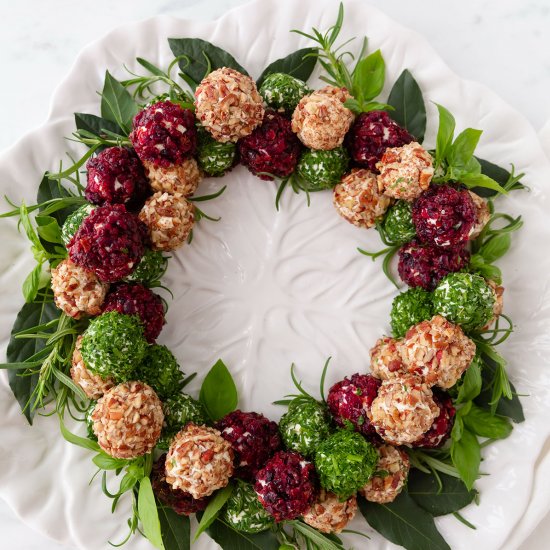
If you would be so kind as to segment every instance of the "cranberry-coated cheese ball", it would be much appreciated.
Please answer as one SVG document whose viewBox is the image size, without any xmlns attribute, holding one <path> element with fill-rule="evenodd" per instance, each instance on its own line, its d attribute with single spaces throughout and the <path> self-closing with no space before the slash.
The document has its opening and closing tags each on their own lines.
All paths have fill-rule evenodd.
<svg viewBox="0 0 550 550">
<path fill-rule="evenodd" d="M 407 453 L 390 445 L 382 445 L 378 448 L 379 456 L 375 474 L 359 492 L 369 501 L 383 504 L 393 502 L 401 492 L 406 482 L 410 468 L 410 463 Z M 385 475 L 376 475 L 376 472 L 383 472 Z"/>
<path fill-rule="evenodd" d="M 157 192 L 147 200 L 139 215 L 139 219 L 144 223 L 148 230 L 153 250 L 167 251 L 174 250 L 182 246 L 186 241 L 194 225 L 194 205 L 184 198 L 166 193 Z"/>
<path fill-rule="evenodd" d="M 476 349 L 475 343 L 467 337 L 459 326 L 451 323 L 441 316 L 437 315 L 430 320 L 424 321 L 410 328 L 400 348 L 402 359 L 409 372 L 422 377 L 425 382 L 430 386 L 436 385 L 442 388 L 450 388 L 455 384 L 470 365 L 475 355 Z"/>
<path fill-rule="evenodd" d="M 357 511 L 357 499 L 354 495 L 343 501 L 335 494 L 321 489 L 320 493 L 317 499 L 307 512 L 303 516 L 303 521 L 312 527 L 324 533 L 340 533 L 354 517 Z"/>
<path fill-rule="evenodd" d="M 83 390 L 87 397 L 93 400 L 98 400 L 101 396 L 115 385 L 114 380 L 110 377 L 102 378 L 101 376 L 94 374 L 87 369 L 81 354 L 82 334 L 76 339 L 75 347 L 72 358 L 72 365 L 70 372 L 72 380 Z"/>
<path fill-rule="evenodd" d="M 469 238 L 471 241 L 478 237 L 485 226 L 489 222 L 491 215 L 487 201 L 472 191 L 468 191 L 473 202 L 476 212 L 475 217 L 475 221 L 470 231 Z"/>
<path fill-rule="evenodd" d="M 379 191 L 375 175 L 367 169 L 354 169 L 352 172 L 343 178 L 340 183 L 335 186 L 333 194 L 333 203 L 338 213 L 345 219 L 357 227 L 370 228 L 375 226 L 376 220 L 382 217 L 392 202 L 390 198 Z"/>
<path fill-rule="evenodd" d="M 196 115 L 201 124 L 218 142 L 235 142 L 239 139 L 248 135 L 261 124 L 264 116 L 263 102 L 254 82 L 250 77 L 231 68 L 223 67 L 212 72 L 203 79 L 195 91 L 195 99 Z"/>
<path fill-rule="evenodd" d="M 223 438 L 218 430 L 204 426 L 198 426 L 189 422 L 175 437 L 172 442 L 166 458 L 166 481 L 175 489 L 180 489 L 191 494 L 197 500 L 208 496 L 218 489 L 225 487 L 233 473 L 233 461 L 234 455 L 230 443 Z"/>
<path fill-rule="evenodd" d="M 100 281 L 93 272 L 72 262 L 69 258 L 61 262 L 56 268 L 52 269 L 51 285 L 56 306 L 69 316 L 75 319 L 79 319 L 84 315 L 97 315 L 101 313 L 101 308 L 108 290 L 109 285 Z"/>
<path fill-rule="evenodd" d="M 161 432 L 164 417 L 160 400 L 152 388 L 141 382 L 132 381 L 113 387 L 100 398 L 92 414 L 93 430 L 97 437 L 100 447 L 108 454 L 116 458 L 129 459 L 135 458 L 151 452 L 155 446 Z"/>
<path fill-rule="evenodd" d="M 388 337 L 384 337 L 377 340 L 374 347 L 370 350 L 371 364 L 371 370 L 374 376 L 380 379 L 385 380 L 397 377 L 407 372 L 402 360 L 399 348 L 401 341 Z"/>
<path fill-rule="evenodd" d="M 170 194 L 186 197 L 190 196 L 194 194 L 202 178 L 202 174 L 199 168 L 196 160 L 192 157 L 188 157 L 179 164 L 174 164 L 167 167 L 161 166 L 157 166 L 152 162 L 148 161 L 144 161 L 145 170 L 149 179 L 151 188 L 156 192 L 166 192 Z"/>
<path fill-rule="evenodd" d="M 421 195 L 429 186 L 434 173 L 433 160 L 430 154 L 417 142 L 412 142 L 403 146 L 387 149 L 380 160 L 376 165 L 376 169 L 380 172 L 377 179 L 380 192 L 392 198 L 412 201 Z"/>
<path fill-rule="evenodd" d="M 418 440 L 413 443 L 413 447 L 432 448 L 439 448 L 445 443 L 450 436 L 454 423 L 456 411 L 453 405 L 451 397 L 446 393 L 437 389 L 433 389 L 433 397 L 436 404 L 439 408 L 439 414 L 428 431 Z"/>
<path fill-rule="evenodd" d="M 175 164 L 180 165 L 186 157 L 195 153 L 197 141 L 197 133 L 195 125 L 195 118 L 193 112 L 169 101 L 163 101 L 152 104 L 141 111 L 133 118 L 133 130 L 129 136 L 137 154 L 143 163 L 167 168 Z"/>
<path fill-rule="evenodd" d="M 354 119 L 353 113 L 342 104 L 351 97 L 345 88 L 336 88 L 328 86 L 302 98 L 294 111 L 292 118 L 292 130 L 296 133 L 303 144 L 311 149 L 330 150 L 340 146 Z"/>
<path fill-rule="evenodd" d="M 383 381 L 376 398 L 373 402 L 368 414 L 370 420 L 377 432 L 386 442 L 396 445 L 410 445 L 420 438 L 431 426 L 439 413 L 439 409 L 433 398 L 433 394 L 429 386 L 419 377 L 412 375 L 405 375 L 399 378 Z"/>
</svg>

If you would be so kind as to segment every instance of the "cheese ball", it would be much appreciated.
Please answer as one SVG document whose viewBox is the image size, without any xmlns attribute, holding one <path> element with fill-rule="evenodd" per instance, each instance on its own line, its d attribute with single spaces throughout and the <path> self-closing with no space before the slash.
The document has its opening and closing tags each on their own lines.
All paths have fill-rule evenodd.
<svg viewBox="0 0 550 550">
<path fill-rule="evenodd" d="M 216 177 L 222 176 L 233 167 L 236 162 L 237 154 L 237 148 L 236 144 L 231 142 L 221 143 L 217 141 L 205 130 L 201 128 L 199 130 L 199 141 L 198 146 L 197 161 L 200 168 L 206 175 Z"/>
<path fill-rule="evenodd" d="M 446 393 L 436 388 L 432 389 L 434 400 L 439 409 L 439 413 L 429 430 L 418 440 L 412 444 L 413 447 L 430 448 L 439 448 L 447 441 L 451 434 L 455 419 L 456 411 L 453 405 L 451 397 Z"/>
<path fill-rule="evenodd" d="M 470 230 L 469 237 L 470 241 L 476 239 L 489 221 L 491 216 L 487 201 L 472 191 L 468 191 L 469 193 L 475 208 L 475 221 Z"/>
<path fill-rule="evenodd" d="M 301 98 L 311 91 L 305 82 L 288 74 L 280 73 L 273 73 L 266 76 L 261 85 L 259 92 L 268 106 L 276 110 L 290 114 L 294 111 Z"/>
<path fill-rule="evenodd" d="M 390 314 L 392 333 L 395 338 L 402 338 L 410 327 L 425 320 L 433 318 L 433 307 L 432 294 L 424 289 L 418 287 L 409 289 L 397 295 L 392 302 L 392 306 Z"/>
<path fill-rule="evenodd" d="M 141 260 L 135 269 L 127 278 L 128 281 L 140 283 L 150 287 L 158 283 L 167 270 L 168 261 L 168 257 L 164 256 L 161 251 L 155 251 L 147 248 Z"/>
<path fill-rule="evenodd" d="M 193 227 L 195 219 L 193 204 L 184 198 L 165 193 L 157 192 L 147 200 L 139 215 L 139 219 L 144 223 L 147 228 L 153 250 L 170 251 L 179 248 L 186 242 Z"/>
<path fill-rule="evenodd" d="M 201 499 L 226 486 L 233 473 L 233 461 L 234 455 L 230 444 L 223 438 L 218 430 L 204 426 L 199 426 L 189 422 L 175 437 L 170 446 L 166 460 L 166 481 L 175 489 L 180 489 L 191 494 L 196 499 Z"/>
<path fill-rule="evenodd" d="M 78 208 L 70 214 L 68 215 L 61 228 L 61 235 L 64 245 L 67 246 L 80 227 L 83 221 L 95 208 L 90 204 L 86 203 Z"/>
<path fill-rule="evenodd" d="M 491 288 L 494 294 L 495 299 L 493 307 L 493 315 L 484 328 L 488 328 L 492 323 L 496 321 L 503 311 L 504 304 L 503 300 L 503 296 L 505 289 L 504 287 L 491 280 L 486 280 L 487 285 Z"/>
<path fill-rule="evenodd" d="M 296 133 L 304 145 L 311 149 L 330 150 L 342 145 L 344 138 L 354 119 L 353 113 L 342 104 L 351 97 L 345 88 L 335 88 L 331 86 L 321 89 L 303 97 L 298 104 L 292 116 L 292 131 Z"/>
<path fill-rule="evenodd" d="M 407 332 L 400 349 L 403 362 L 410 373 L 421 377 L 428 386 L 436 385 L 444 389 L 452 387 L 470 365 L 475 355 L 476 349 L 475 343 L 467 337 L 459 326 L 450 322 L 440 315 L 435 315 L 432 319 L 424 321 L 410 328 Z"/>
<path fill-rule="evenodd" d="M 258 499 L 257 495 L 252 484 L 238 480 L 236 485 L 231 495 L 227 501 L 221 513 L 221 517 L 229 526 L 237 531 L 245 533 L 253 534 L 268 530 L 275 525 L 272 516 L 267 512 Z"/>
<path fill-rule="evenodd" d="M 105 393 L 98 401 L 92 414 L 93 430 L 97 437 L 101 449 L 111 456 L 116 458 L 129 459 L 136 458 L 152 451 L 160 435 L 164 417 L 160 400 L 152 388 L 141 382 L 131 381 L 114 387 Z"/>
<path fill-rule="evenodd" d="M 73 263 L 70 259 L 66 259 L 51 271 L 51 285 L 56 306 L 67 315 L 75 319 L 79 319 L 84 315 L 97 315 L 101 313 L 102 306 L 109 288 L 109 284 L 101 282 L 94 272 Z"/>
<path fill-rule="evenodd" d="M 389 207 L 385 216 L 382 222 L 382 227 L 389 242 L 397 244 L 403 244 L 409 241 L 415 237 L 416 233 L 415 227 L 412 218 L 412 204 L 404 200 L 399 200 Z"/>
<path fill-rule="evenodd" d="M 87 397 L 93 400 L 97 400 L 107 391 L 112 388 L 115 384 L 114 380 L 110 377 L 102 378 L 101 376 L 94 374 L 87 369 L 81 354 L 82 338 L 84 337 L 81 335 L 77 337 L 72 358 L 72 365 L 70 371 L 72 380 L 83 390 Z"/>
<path fill-rule="evenodd" d="M 296 170 L 297 174 L 305 181 L 303 187 L 310 192 L 331 189 L 342 179 L 348 167 L 349 161 L 349 156 L 343 147 L 338 147 L 332 150 L 324 151 L 311 149 L 304 151 L 300 157 Z"/>
<path fill-rule="evenodd" d="M 369 228 L 374 227 L 377 220 L 381 218 L 392 203 L 392 199 L 379 192 L 375 174 L 366 169 L 353 169 L 351 173 L 346 176 L 335 186 L 333 194 L 333 203 L 338 213 L 349 222 L 358 227 Z"/>
<path fill-rule="evenodd" d="M 151 386 L 163 401 L 175 393 L 179 392 L 183 376 L 176 358 L 170 350 L 164 345 L 153 344 L 147 347 L 144 357 L 142 361 L 136 370 L 135 377 Z"/>
<path fill-rule="evenodd" d="M 401 492 L 407 480 L 410 467 L 410 463 L 408 455 L 403 451 L 390 445 L 382 445 L 378 448 L 379 458 L 374 475 L 359 492 L 369 501 L 381 504 L 393 502 Z"/>
<path fill-rule="evenodd" d="M 439 413 L 439 409 L 434 401 L 432 390 L 420 377 L 412 375 L 405 375 L 401 377 L 383 381 L 379 390 L 377 398 L 373 402 L 368 414 L 370 421 L 383 440 L 394 445 L 410 445 L 420 438 L 430 427 Z"/>
<path fill-rule="evenodd" d="M 377 340 L 376 344 L 370 351 L 371 364 L 370 367 L 373 375 L 380 379 L 385 380 L 397 377 L 406 372 L 406 369 L 402 362 L 401 355 L 399 349 L 401 342 L 393 338 L 388 337 L 384 337 Z"/>
<path fill-rule="evenodd" d="M 433 160 L 430 154 L 417 142 L 412 142 L 400 147 L 386 149 L 380 161 L 376 164 L 376 168 L 380 172 L 377 178 L 378 185 L 380 192 L 395 199 L 411 201 L 419 197 L 429 186 L 434 173 Z"/>
<path fill-rule="evenodd" d="M 172 164 L 167 167 L 161 165 L 157 166 L 152 162 L 148 161 L 144 161 L 144 167 L 151 186 L 154 192 L 166 192 L 172 195 L 187 197 L 192 196 L 195 192 L 202 178 L 202 174 L 196 160 L 192 157 L 187 157 L 179 164 Z"/>
<path fill-rule="evenodd" d="M 357 511 L 357 500 L 354 494 L 343 501 L 335 494 L 321 489 L 319 496 L 315 502 L 303 516 L 303 521 L 312 527 L 324 533 L 340 533 L 354 517 Z"/>
<path fill-rule="evenodd" d="M 206 130 L 219 142 L 236 142 L 241 138 L 251 134 L 253 130 L 261 124 L 264 116 L 263 100 L 257 90 L 255 82 L 249 77 L 231 68 L 223 67 L 212 72 L 205 77 L 196 89 L 195 98 L 196 116 Z"/>
</svg>

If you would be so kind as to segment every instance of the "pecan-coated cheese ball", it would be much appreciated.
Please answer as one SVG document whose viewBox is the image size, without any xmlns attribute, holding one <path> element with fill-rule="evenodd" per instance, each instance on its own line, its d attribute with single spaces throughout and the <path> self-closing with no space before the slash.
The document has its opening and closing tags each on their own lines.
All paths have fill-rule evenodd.
<svg viewBox="0 0 550 550">
<path fill-rule="evenodd" d="M 212 72 L 203 79 L 195 91 L 195 98 L 196 116 L 203 126 L 218 142 L 235 142 L 239 139 L 248 135 L 261 124 L 264 116 L 264 110 L 262 98 L 258 92 L 255 82 L 249 77 L 231 68 L 223 67 Z"/>
<path fill-rule="evenodd" d="M 374 347 L 370 350 L 371 364 L 371 370 L 374 376 L 383 380 L 387 380 L 401 375 L 407 371 L 403 364 L 399 348 L 401 341 L 388 337 L 384 337 L 377 340 Z"/>
<path fill-rule="evenodd" d="M 469 233 L 469 239 L 473 240 L 478 237 L 485 226 L 489 222 L 491 215 L 487 201 L 472 191 L 468 191 L 475 207 L 475 221 Z"/>
<path fill-rule="evenodd" d="M 179 164 L 172 164 L 167 167 L 161 165 L 157 166 L 152 162 L 148 161 L 144 161 L 144 167 L 152 189 L 156 192 L 166 192 L 170 194 L 186 197 L 190 196 L 194 194 L 202 178 L 202 174 L 199 168 L 196 160 L 192 157 L 188 157 Z"/>
<path fill-rule="evenodd" d="M 99 446 L 108 454 L 116 458 L 129 459 L 135 458 L 151 452 L 155 446 L 160 435 L 164 418 L 161 402 L 152 388 L 141 382 L 132 381 L 113 387 L 100 398 L 92 414 L 93 430 L 98 439 Z"/>
<path fill-rule="evenodd" d="M 324 533 L 340 533 L 354 517 L 357 511 L 357 500 L 355 495 L 350 496 L 348 499 L 342 500 L 336 494 L 321 489 L 320 493 L 317 499 L 310 508 L 303 516 L 303 521 L 312 527 Z"/>
</svg>

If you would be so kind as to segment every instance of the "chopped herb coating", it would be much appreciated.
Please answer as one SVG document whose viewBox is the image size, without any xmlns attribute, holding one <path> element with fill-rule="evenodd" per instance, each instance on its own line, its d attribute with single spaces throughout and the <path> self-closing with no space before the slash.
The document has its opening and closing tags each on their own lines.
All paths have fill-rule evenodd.
<svg viewBox="0 0 550 550">
<path fill-rule="evenodd" d="M 216 141 L 211 136 L 205 136 L 206 131 L 199 132 L 199 140 L 197 160 L 200 168 L 208 175 L 216 177 L 223 176 L 227 171 L 231 169 L 235 162 L 236 156 L 236 144 L 231 142 L 224 143 Z"/>
<path fill-rule="evenodd" d="M 316 191 L 333 188 L 341 179 L 347 170 L 349 162 L 349 156 L 346 150 L 341 146 L 331 150 L 306 150 L 300 157 L 297 167 L 297 172 L 306 182 L 305 188 L 309 191 Z"/>
<path fill-rule="evenodd" d="M 143 359 L 147 348 L 147 343 L 144 337 L 143 328 L 138 316 L 131 316 L 112 311 L 91 320 L 89 327 L 83 335 L 81 353 L 86 366 L 90 371 L 104 378 L 110 376 L 117 382 L 124 382 L 132 379 L 136 369 Z"/>
<path fill-rule="evenodd" d="M 434 311 L 453 323 L 460 325 L 466 332 L 481 328 L 493 318 L 493 309 L 495 302 L 495 294 L 484 279 L 479 275 L 468 273 L 454 273 L 446 276 L 439 284 L 433 293 Z"/>
<path fill-rule="evenodd" d="M 398 244 L 403 244 L 411 240 L 416 234 L 415 227 L 412 218 L 412 203 L 404 200 L 398 200 L 394 205 L 389 208 L 382 224 L 388 240 L 393 243 Z"/>
<path fill-rule="evenodd" d="M 279 429 L 284 444 L 287 449 L 296 451 L 308 457 L 312 456 L 321 441 L 327 438 L 331 432 L 328 412 L 324 406 L 312 399 L 296 399 L 289 404 L 288 412 L 283 415 L 279 423 Z"/>
<path fill-rule="evenodd" d="M 143 360 L 136 370 L 136 378 L 141 381 L 145 382 L 153 388 L 162 401 L 179 391 L 180 385 L 182 380 L 183 374 L 175 357 L 172 353 L 166 346 L 154 344 L 148 347 Z"/>
<path fill-rule="evenodd" d="M 418 287 L 408 290 L 396 296 L 392 302 L 391 317 L 391 323 L 392 333 L 395 338 L 402 338 L 410 327 L 422 321 L 430 319 L 433 315 L 432 293 Z"/>
<path fill-rule="evenodd" d="M 83 220 L 95 209 L 91 204 L 84 204 L 69 215 L 66 219 L 61 229 L 61 236 L 64 244 L 67 246 L 81 225 Z"/>
<path fill-rule="evenodd" d="M 143 284 L 149 286 L 160 281 L 167 268 L 168 258 L 163 256 L 162 252 L 147 249 L 136 268 L 126 279 L 132 282 L 138 282 Z"/>
<path fill-rule="evenodd" d="M 257 495 L 252 484 L 238 480 L 234 490 L 227 502 L 222 512 L 222 518 L 234 529 L 241 532 L 254 534 L 269 529 L 274 523 L 272 516 L 267 512 L 258 499 Z"/>
<path fill-rule="evenodd" d="M 322 442 L 317 449 L 315 456 L 315 464 L 322 487 L 335 493 L 342 499 L 347 499 L 355 493 L 366 484 L 374 472 L 379 458 L 376 448 L 358 433 L 346 430 L 339 430 Z"/>
<path fill-rule="evenodd" d="M 301 98 L 311 91 L 305 82 L 290 75 L 282 73 L 274 73 L 269 75 L 265 78 L 259 91 L 267 105 L 277 110 L 284 111 L 289 114 L 293 112 Z"/>
</svg>

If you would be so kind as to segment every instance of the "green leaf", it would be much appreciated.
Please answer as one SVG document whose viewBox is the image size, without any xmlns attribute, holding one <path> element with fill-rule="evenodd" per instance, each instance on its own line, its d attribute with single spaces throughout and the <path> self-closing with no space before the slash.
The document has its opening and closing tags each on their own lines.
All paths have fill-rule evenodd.
<svg viewBox="0 0 550 550">
<path fill-rule="evenodd" d="M 458 403 L 464 403 L 472 400 L 480 394 L 482 387 L 481 367 L 477 356 L 472 362 L 469 368 L 467 369 L 460 385 L 458 395 L 456 401 Z"/>
<path fill-rule="evenodd" d="M 214 421 L 218 420 L 236 408 L 238 401 L 238 393 L 233 379 L 229 371 L 221 359 L 216 362 L 204 379 L 200 392 L 200 400 L 205 407 L 211 419 Z"/>
<path fill-rule="evenodd" d="M 476 436 L 466 428 L 456 430 L 460 433 L 460 437 L 455 437 L 455 429 L 462 424 L 455 421 L 455 426 L 453 427 L 451 449 L 451 457 L 454 465 L 458 471 L 468 490 L 471 490 L 479 474 L 479 467 L 481 459 L 480 446 Z"/>
<path fill-rule="evenodd" d="M 26 302 L 30 303 L 34 301 L 37 295 L 38 291 L 40 287 L 40 283 L 42 270 L 42 264 L 37 264 L 34 268 L 29 274 L 24 281 L 22 287 L 22 291 Z"/>
<path fill-rule="evenodd" d="M 481 247 L 478 253 L 484 258 L 486 262 L 491 263 L 504 256 L 511 246 L 511 237 L 509 233 L 502 233 L 494 236 L 484 243 Z"/>
<path fill-rule="evenodd" d="M 454 168 L 468 169 L 469 172 L 478 171 L 477 169 L 473 170 L 470 163 L 482 133 L 482 131 L 477 129 L 467 128 L 460 133 L 454 141 L 447 156 L 449 164 Z"/>
<path fill-rule="evenodd" d="M 353 84 L 352 95 L 361 103 L 372 100 L 379 95 L 383 88 L 385 77 L 385 63 L 380 50 L 378 50 L 368 56 L 360 60 L 357 64 L 353 74 Z"/>
<path fill-rule="evenodd" d="M 207 41 L 197 38 L 168 38 L 169 45 L 175 57 L 180 58 L 178 62 L 181 71 L 196 85 L 210 72 L 219 68 L 226 67 L 232 68 L 243 74 L 248 75 L 245 69 L 236 61 L 234 57 L 224 50 Z"/>
<path fill-rule="evenodd" d="M 164 545 L 167 550 L 190 550 L 191 546 L 190 539 L 190 520 L 188 516 L 179 515 L 170 508 L 157 503 L 158 512 L 161 528 L 162 538 Z"/>
<path fill-rule="evenodd" d="M 393 86 L 388 99 L 388 104 L 395 108 L 390 114 L 391 118 L 414 136 L 419 143 L 423 142 L 427 123 L 425 102 L 420 87 L 408 69 L 405 69 Z"/>
<path fill-rule="evenodd" d="M 132 121 L 138 110 L 138 105 L 126 88 L 107 71 L 106 71 L 104 87 L 101 96 L 101 117 L 117 124 L 122 130 L 125 135 L 128 135 L 131 129 Z"/>
<path fill-rule="evenodd" d="M 479 436 L 494 439 L 503 439 L 508 437 L 511 433 L 513 428 L 509 421 L 504 417 L 493 415 L 488 411 L 474 405 L 463 419 L 465 426 L 471 431 Z"/>
<path fill-rule="evenodd" d="M 409 550 L 450 550 L 449 546 L 438 531 L 432 516 L 417 504 L 407 492 L 403 491 L 391 504 L 378 504 L 369 502 L 361 498 L 359 500 L 359 507 L 362 514 L 372 528 L 376 530 L 388 540 Z"/>
<path fill-rule="evenodd" d="M 150 62 L 141 57 L 137 57 L 136 59 L 139 64 L 141 65 L 152 74 L 156 76 L 166 76 L 165 72 L 160 69 Z"/>
<path fill-rule="evenodd" d="M 60 430 L 62 435 L 64 439 L 70 443 L 89 450 L 99 453 L 101 449 L 100 448 L 97 442 L 90 439 L 81 437 L 69 431 L 66 427 L 64 423 L 62 418 L 60 416 Z"/>
<path fill-rule="evenodd" d="M 494 180 L 484 174 L 480 174 L 464 173 L 457 170 L 454 179 L 458 180 L 466 185 L 470 189 L 479 187 L 488 189 L 498 192 L 496 193 L 507 194 L 507 191 Z"/>
<path fill-rule="evenodd" d="M 408 493 L 414 500 L 417 504 L 433 516 L 440 516 L 449 514 L 458 511 L 471 503 L 477 495 L 477 491 L 467 489 L 463 481 L 454 477 L 439 472 L 437 478 L 432 474 L 426 474 L 415 468 L 410 472 L 407 484 Z"/>
<path fill-rule="evenodd" d="M 63 241 L 61 235 L 61 230 L 58 221 L 53 216 L 39 216 L 41 215 L 35 217 L 35 221 L 37 226 L 37 232 L 41 240 L 50 243 L 63 245 Z"/>
<path fill-rule="evenodd" d="M 507 170 L 495 164 L 483 159 L 476 157 L 477 161 L 479 162 L 482 173 L 495 181 L 503 187 L 505 187 L 512 177 L 512 174 Z M 484 197 L 491 197 L 495 195 L 495 192 L 486 188 L 473 188 L 472 190 L 477 194 Z M 515 185 L 509 188 L 509 190 L 516 189 L 522 189 L 526 187 L 522 183 L 518 181 Z"/>
<path fill-rule="evenodd" d="M 9 364 L 21 364 L 44 349 L 45 341 L 41 339 L 17 339 L 14 334 L 51 321 L 60 317 L 61 311 L 54 305 L 51 292 L 47 292 L 46 297 L 24 305 L 18 314 L 12 329 L 11 335 L 7 350 L 7 360 Z M 15 370 L 10 369 L 8 373 L 9 385 L 29 423 L 32 424 L 34 413 L 34 403 L 32 395 L 38 380 L 38 375 L 21 369 Z"/>
<path fill-rule="evenodd" d="M 152 544 L 156 548 L 160 550 L 164 550 L 164 546 L 161 531 L 161 527 L 155 499 L 150 479 L 145 477 L 140 480 L 138 498 L 138 511 L 145 536 Z"/>
<path fill-rule="evenodd" d="M 440 165 L 442 161 L 446 158 L 452 144 L 456 122 L 452 114 L 444 107 L 442 105 L 436 104 L 439 114 L 439 124 L 436 141 L 436 167 Z"/>
<path fill-rule="evenodd" d="M 218 491 L 209 502 L 200 520 L 194 539 L 195 542 L 201 534 L 212 524 L 219 515 L 223 507 L 233 492 L 234 487 L 231 483 L 224 488 Z"/>
<path fill-rule="evenodd" d="M 100 453 L 93 457 L 92 462 L 99 468 L 105 470 L 116 470 L 122 468 L 128 464 L 128 461 L 123 459 L 119 459 L 109 456 L 104 453 Z"/>
<path fill-rule="evenodd" d="M 216 519 L 207 530 L 208 535 L 225 550 L 279 550 L 279 542 L 274 533 L 270 531 L 266 531 L 256 534 L 250 534 L 237 531 L 232 528 L 226 523 L 220 519 Z"/>
<path fill-rule="evenodd" d="M 83 130 L 89 132 L 98 137 L 106 138 L 107 136 L 106 131 L 118 134 L 122 134 L 123 130 L 117 123 L 92 114 L 80 113 L 74 113 L 75 123 L 77 130 Z"/>
<path fill-rule="evenodd" d="M 316 53 L 318 48 L 304 48 L 294 52 L 283 58 L 278 59 L 270 64 L 266 67 L 257 81 L 257 87 L 259 88 L 267 76 L 274 73 L 282 73 L 290 75 L 305 82 L 307 82 L 313 71 L 317 61 Z"/>
<path fill-rule="evenodd" d="M 37 192 L 37 204 L 41 204 L 56 199 L 62 199 L 71 198 L 74 196 L 58 181 L 50 178 L 45 174 L 42 179 Z M 79 207 L 79 204 L 75 204 L 56 210 L 50 214 L 57 220 L 59 226 L 62 226 L 66 218 L 75 210 Z M 46 206 L 41 206 L 38 212 L 44 212 Z M 82 203 L 85 203 L 84 199 L 82 197 Z"/>
</svg>

